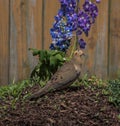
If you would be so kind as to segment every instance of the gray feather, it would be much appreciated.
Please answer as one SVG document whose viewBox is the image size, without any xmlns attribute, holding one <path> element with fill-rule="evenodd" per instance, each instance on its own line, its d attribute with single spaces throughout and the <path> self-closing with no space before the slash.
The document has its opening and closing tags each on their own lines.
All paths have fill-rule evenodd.
<svg viewBox="0 0 120 126">
<path fill-rule="evenodd" d="M 79 76 L 81 71 L 81 62 L 80 55 L 77 55 L 73 57 L 71 61 L 65 63 L 62 67 L 58 69 L 56 73 L 55 73 L 47 83 L 46 86 L 41 89 L 37 92 L 32 95 L 29 99 L 32 100 L 38 98 L 47 93 L 50 91 L 55 90 L 60 90 L 65 88 L 72 84 Z"/>
</svg>

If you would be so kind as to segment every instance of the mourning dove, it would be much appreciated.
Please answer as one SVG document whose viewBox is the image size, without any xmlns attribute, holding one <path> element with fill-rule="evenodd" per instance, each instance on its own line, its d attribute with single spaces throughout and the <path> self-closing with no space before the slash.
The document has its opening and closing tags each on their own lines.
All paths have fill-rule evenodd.
<svg viewBox="0 0 120 126">
<path fill-rule="evenodd" d="M 83 54 L 84 56 L 84 53 L 80 50 L 76 50 L 74 53 L 74 54 L 71 60 L 63 64 L 58 70 L 51 78 L 44 87 L 37 92 L 30 96 L 29 99 L 29 100 L 33 100 L 38 98 L 44 95 L 50 91 L 60 90 L 65 88 L 72 84 L 79 76 L 81 72 L 82 63 L 82 59 L 81 58 Z"/>
</svg>

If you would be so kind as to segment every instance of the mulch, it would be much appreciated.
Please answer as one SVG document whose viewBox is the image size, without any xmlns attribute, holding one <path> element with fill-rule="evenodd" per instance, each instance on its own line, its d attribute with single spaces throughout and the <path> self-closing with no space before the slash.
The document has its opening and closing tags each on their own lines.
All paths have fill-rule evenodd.
<svg viewBox="0 0 120 126">
<path fill-rule="evenodd" d="M 9 99 L 6 101 L 0 101 L 0 106 L 4 108 L 0 109 L 0 126 L 120 126 L 120 121 L 118 118 L 119 113 L 120 115 L 120 111 L 111 104 L 108 101 L 108 97 L 102 93 L 102 89 L 100 88 L 92 89 L 94 88 L 86 88 L 83 86 L 79 87 L 70 87 L 66 90 L 49 93 L 43 97 L 38 99 L 37 101 L 27 101 L 19 100 L 13 108 L 12 105 L 9 101 Z M 27 92 L 28 90 L 32 92 L 34 92 L 39 89 L 38 85 L 36 85 L 32 88 L 27 88 L 23 93 L 23 94 Z M 8 106 L 7 107 L 3 107 L 4 106 Z"/>
</svg>

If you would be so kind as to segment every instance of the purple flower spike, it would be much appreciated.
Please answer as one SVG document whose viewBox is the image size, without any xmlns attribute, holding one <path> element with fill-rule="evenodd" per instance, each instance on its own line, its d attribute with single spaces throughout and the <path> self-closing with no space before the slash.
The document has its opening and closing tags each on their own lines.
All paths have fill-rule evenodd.
<svg viewBox="0 0 120 126">
<path fill-rule="evenodd" d="M 84 49 L 86 45 L 86 43 L 83 39 L 79 39 L 78 43 L 79 43 L 81 49 Z"/>
<path fill-rule="evenodd" d="M 76 33 L 77 36 L 82 34 L 82 31 L 81 30 L 77 30 Z"/>
<path fill-rule="evenodd" d="M 59 50 L 63 51 L 67 52 L 66 51 L 70 45 L 71 40 L 74 32 L 76 32 L 76 37 L 77 35 L 79 39 L 80 38 L 78 42 L 80 46 L 80 48 L 82 48 L 84 49 L 86 45 L 86 43 L 81 37 L 82 33 L 84 33 L 87 37 L 90 30 L 91 26 L 95 21 L 96 18 L 98 14 L 98 10 L 97 5 L 89 0 L 85 0 L 84 4 L 82 9 L 78 8 L 78 3 L 76 3 L 81 1 L 79 0 L 59 0 L 61 7 L 58 11 L 58 13 L 55 17 L 55 21 L 52 28 L 51 27 L 50 33 L 52 37 L 52 44 L 50 45 L 50 49 L 55 50 Z M 101 0 L 94 0 L 97 2 L 95 3 L 100 3 Z"/>
<path fill-rule="evenodd" d="M 91 1 L 87 0 L 86 0 L 84 4 L 83 3 L 83 8 L 85 12 L 89 12 L 91 8 L 91 3 L 92 5 Z"/>
<path fill-rule="evenodd" d="M 100 3 L 101 0 L 96 0 L 96 3 Z"/>
</svg>

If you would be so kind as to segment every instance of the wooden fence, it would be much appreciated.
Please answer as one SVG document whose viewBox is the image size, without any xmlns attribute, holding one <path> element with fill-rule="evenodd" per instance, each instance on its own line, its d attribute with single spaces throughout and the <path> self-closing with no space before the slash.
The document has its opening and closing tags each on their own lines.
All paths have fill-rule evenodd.
<svg viewBox="0 0 120 126">
<path fill-rule="evenodd" d="M 52 40 L 49 31 L 50 27 L 51 28 L 54 21 L 54 17 L 57 13 L 58 9 L 60 6 L 58 0 L 0 0 L 0 85 L 11 83 L 14 79 L 14 81 L 18 81 L 24 79 L 28 77 L 31 71 L 37 62 L 30 52 L 29 53 L 28 48 L 48 49 L 50 44 Z M 87 47 L 85 51 L 88 56 L 85 62 L 84 68 L 84 72 L 92 75 L 96 75 L 102 78 L 114 78 L 120 76 L 120 6 L 120 0 L 101 0 L 101 3 L 99 5 L 99 15 L 96 22 L 92 28 L 90 32 L 89 37 L 84 39 L 87 41 Z M 82 3 L 85 0 L 81 0 Z"/>
</svg>

